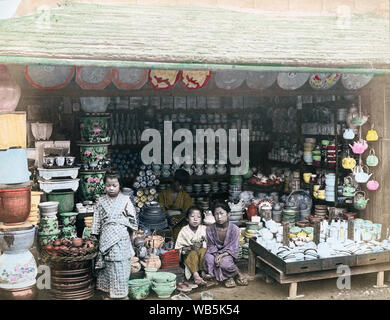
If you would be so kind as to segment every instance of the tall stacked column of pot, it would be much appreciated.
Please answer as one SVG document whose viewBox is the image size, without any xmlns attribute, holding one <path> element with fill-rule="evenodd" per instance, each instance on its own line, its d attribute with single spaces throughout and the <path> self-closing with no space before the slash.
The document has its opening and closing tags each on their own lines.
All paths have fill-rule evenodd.
<svg viewBox="0 0 390 320">
<path fill-rule="evenodd" d="M 35 259 L 29 250 L 33 247 L 36 230 L 34 226 L 27 221 L 31 210 L 31 197 L 30 174 L 28 170 L 25 127 L 21 130 L 17 130 L 11 135 L 5 128 L 12 126 L 11 121 L 18 121 L 25 117 L 25 113 L 14 113 L 20 98 L 21 91 L 19 85 L 10 78 L 8 68 L 4 65 L 0 65 L 0 117 L 0 142 L 1 146 L 0 155 L 0 279 L 0 299 L 32 299 L 36 297 L 36 285 L 37 267 Z"/>
<path fill-rule="evenodd" d="M 80 149 L 81 170 L 79 174 L 81 187 L 80 190 L 81 199 L 84 201 L 95 201 L 100 195 L 105 193 L 104 182 L 104 176 L 106 171 L 111 168 L 111 161 L 109 157 L 109 152 L 108 147 L 110 144 L 110 139 L 109 124 L 110 114 L 106 112 L 110 99 L 109 97 L 81 97 L 80 100 L 82 109 L 84 113 L 79 117 L 81 141 L 77 142 Z"/>
</svg>

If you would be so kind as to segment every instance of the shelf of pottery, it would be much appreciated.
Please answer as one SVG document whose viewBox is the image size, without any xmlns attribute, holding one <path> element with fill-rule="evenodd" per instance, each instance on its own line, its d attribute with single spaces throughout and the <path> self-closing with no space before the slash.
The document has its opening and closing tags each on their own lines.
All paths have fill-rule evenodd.
<svg viewBox="0 0 390 320">
<path fill-rule="evenodd" d="M 36 224 L 38 219 L 36 205 L 39 200 L 37 194 L 32 195 L 31 190 L 30 173 L 28 169 L 28 162 L 26 144 L 26 114 L 22 112 L 14 112 L 20 98 L 20 88 L 10 77 L 6 66 L 0 65 L 0 110 L 0 242 L 0 299 L 16 299 L 20 297 L 27 299 L 36 297 L 36 284 L 37 268 L 36 261 L 29 249 L 33 248 L 35 240 L 36 228 L 32 223 Z"/>
</svg>

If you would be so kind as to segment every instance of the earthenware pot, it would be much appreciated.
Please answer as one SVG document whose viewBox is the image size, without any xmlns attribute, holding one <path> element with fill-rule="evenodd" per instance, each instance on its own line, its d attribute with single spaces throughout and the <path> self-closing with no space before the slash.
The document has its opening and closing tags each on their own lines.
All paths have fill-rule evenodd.
<svg viewBox="0 0 390 320">
<path fill-rule="evenodd" d="M 25 188 L 7 189 L 0 189 L 0 222 L 7 224 L 20 224 L 26 221 L 30 213 L 31 207 L 31 186 Z"/>
<path fill-rule="evenodd" d="M 133 280 L 129 280 L 128 285 L 129 283 L 129 290 L 130 296 L 134 299 L 139 300 L 147 298 L 150 292 L 151 282 L 149 279 L 131 279 Z"/>
<path fill-rule="evenodd" d="M 110 144 L 104 143 L 98 144 L 100 143 L 92 144 L 93 143 L 87 144 L 79 143 L 80 149 L 80 157 L 82 162 L 88 164 L 95 162 L 101 161 L 105 161 L 107 157 L 108 153 L 108 145 Z"/>
<path fill-rule="evenodd" d="M 58 208 L 58 213 L 69 212 L 73 211 L 74 205 L 74 192 L 72 191 L 54 191 L 48 194 L 47 195 L 47 199 L 48 201 L 57 202 L 59 203 Z"/>
<path fill-rule="evenodd" d="M 49 201 L 47 202 L 41 202 L 38 206 L 40 209 L 40 213 L 42 217 L 56 217 L 56 215 L 58 211 L 59 202 L 55 201 Z"/>
</svg>

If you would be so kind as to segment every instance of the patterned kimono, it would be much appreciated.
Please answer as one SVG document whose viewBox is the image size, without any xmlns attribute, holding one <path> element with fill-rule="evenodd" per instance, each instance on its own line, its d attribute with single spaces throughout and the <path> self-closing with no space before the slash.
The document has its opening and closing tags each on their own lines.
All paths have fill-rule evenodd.
<svg viewBox="0 0 390 320">
<path fill-rule="evenodd" d="M 187 255 L 183 256 L 185 264 L 185 275 L 187 279 L 190 279 L 192 274 L 196 271 L 199 271 L 203 269 L 204 261 L 204 257 L 206 250 L 206 225 L 199 225 L 196 232 L 192 231 L 189 225 L 185 225 L 180 231 L 176 241 L 175 248 L 180 250 L 184 247 L 190 246 L 194 244 L 203 240 L 202 246 L 203 247 L 196 251 L 194 250 L 189 252 Z"/>
<path fill-rule="evenodd" d="M 99 251 L 96 262 L 97 276 L 97 289 L 109 293 L 110 298 L 125 298 L 128 294 L 128 280 L 130 276 L 131 265 L 130 261 L 134 253 L 128 229 L 137 230 L 136 213 L 135 209 L 129 197 L 119 193 L 117 197 L 112 200 L 108 195 L 104 195 L 99 198 L 96 204 L 91 232 L 90 234 L 99 235 Z"/>
<path fill-rule="evenodd" d="M 219 281 L 223 281 L 235 276 L 237 273 L 238 269 L 235 263 L 238 257 L 239 241 L 239 228 L 234 224 L 229 222 L 228 228 L 226 234 L 225 240 L 223 243 L 219 240 L 216 225 L 214 224 L 208 227 L 206 233 L 207 248 L 205 258 L 205 268 L 206 272 L 214 277 Z M 220 261 L 219 267 L 215 266 L 215 254 L 221 254 L 226 252 L 229 254 Z"/>
<path fill-rule="evenodd" d="M 169 210 L 180 210 L 184 213 L 193 205 L 193 201 L 189 194 L 186 191 L 182 190 L 178 193 L 176 200 L 173 203 L 172 194 L 172 190 L 173 189 L 169 188 L 162 191 L 158 196 L 158 200 L 165 214 L 167 214 Z M 185 219 L 173 228 L 173 236 L 176 240 L 180 231 L 187 223 Z M 173 217 L 179 217 L 178 215 Z"/>
</svg>

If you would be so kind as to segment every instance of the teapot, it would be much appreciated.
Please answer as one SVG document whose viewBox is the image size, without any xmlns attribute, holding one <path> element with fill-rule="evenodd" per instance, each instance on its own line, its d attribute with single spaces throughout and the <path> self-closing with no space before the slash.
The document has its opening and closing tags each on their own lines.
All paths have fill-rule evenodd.
<svg viewBox="0 0 390 320">
<path fill-rule="evenodd" d="M 378 157 L 375 154 L 375 153 L 374 149 L 371 149 L 370 152 L 369 156 L 366 159 L 366 164 L 369 166 L 374 167 L 378 165 L 379 161 Z"/>
<path fill-rule="evenodd" d="M 252 221 L 252 217 L 258 215 L 258 211 L 254 203 L 252 203 L 247 209 L 247 217 L 249 221 Z"/>
<path fill-rule="evenodd" d="M 346 197 L 353 197 L 355 194 L 356 190 L 356 186 L 353 185 L 353 182 L 351 177 L 349 176 L 344 179 L 343 192 L 343 196 Z"/>
<path fill-rule="evenodd" d="M 355 135 L 354 130 L 351 128 L 346 128 L 343 134 L 343 138 L 346 140 L 350 140 L 354 139 Z"/>
<path fill-rule="evenodd" d="M 342 160 L 342 164 L 343 168 L 348 169 L 354 169 L 356 165 L 356 162 L 354 158 L 350 157 L 349 153 L 349 149 L 347 153 L 348 154 L 347 157 L 343 158 Z"/>
<path fill-rule="evenodd" d="M 353 147 L 350 143 L 349 145 L 354 153 L 357 154 L 363 154 L 366 150 L 368 147 L 368 145 L 366 141 L 362 139 L 360 139 L 357 143 L 355 140 Z"/>
<path fill-rule="evenodd" d="M 364 210 L 366 207 L 369 200 L 365 198 L 365 192 L 363 191 L 359 191 L 355 193 L 354 200 L 354 207 L 359 210 Z"/>
<path fill-rule="evenodd" d="M 378 139 L 378 135 L 375 129 L 374 130 L 374 125 L 372 125 L 372 128 L 367 132 L 366 137 L 367 141 L 377 141 Z"/>
<path fill-rule="evenodd" d="M 379 183 L 375 180 L 373 179 L 369 181 L 368 181 L 366 185 L 368 190 L 372 191 L 376 191 L 379 187 Z"/>
<path fill-rule="evenodd" d="M 366 183 L 368 180 L 372 175 L 373 174 L 369 174 L 368 166 L 364 165 L 366 166 L 357 165 L 353 170 L 353 173 L 355 181 L 359 183 Z M 368 168 L 367 169 L 367 172 L 364 171 L 364 167 Z"/>
</svg>

